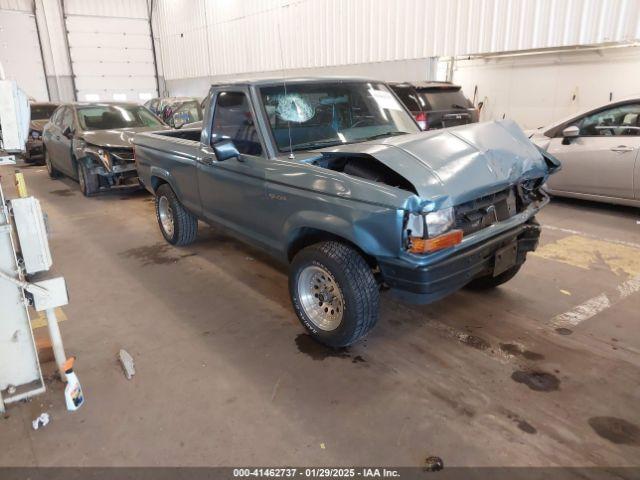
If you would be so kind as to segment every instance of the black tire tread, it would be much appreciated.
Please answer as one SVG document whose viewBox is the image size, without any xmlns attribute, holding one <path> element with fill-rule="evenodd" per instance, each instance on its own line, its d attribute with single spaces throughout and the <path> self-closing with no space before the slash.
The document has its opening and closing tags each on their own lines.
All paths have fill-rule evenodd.
<svg viewBox="0 0 640 480">
<path fill-rule="evenodd" d="M 51 172 L 48 172 L 49 177 L 53 179 L 59 178 L 60 177 L 60 173 L 53 165 L 53 163 L 50 155 L 46 149 L 44 151 L 44 158 L 45 156 L 44 162 L 46 167 L 46 161 L 47 155 L 49 158 L 49 162 L 51 166 Z"/>
<path fill-rule="evenodd" d="M 156 217 L 165 238 L 170 243 L 177 246 L 185 246 L 194 242 L 197 236 L 198 222 L 197 218 L 184 207 L 171 187 L 167 184 L 163 184 L 156 190 Z M 166 238 L 162 230 L 160 218 L 158 210 L 158 200 L 160 196 L 166 196 L 170 202 L 172 210 L 174 214 L 174 236 L 173 241 Z"/>
<path fill-rule="evenodd" d="M 354 309 L 357 323 L 355 329 L 350 337 L 342 340 L 339 344 L 333 344 L 332 347 L 347 347 L 365 336 L 375 325 L 378 319 L 379 309 L 379 288 L 370 267 L 361 254 L 354 248 L 345 243 L 337 241 L 324 241 L 307 247 L 302 251 L 314 251 L 323 256 L 329 257 L 341 266 L 344 274 L 352 285 L 355 296 L 350 299 L 351 308 Z"/>
<path fill-rule="evenodd" d="M 85 190 L 83 194 L 88 197 L 95 195 L 99 189 L 99 180 L 97 175 L 93 175 L 88 172 L 86 164 L 79 162 L 78 165 L 78 176 L 83 175 L 84 178 Z"/>
</svg>

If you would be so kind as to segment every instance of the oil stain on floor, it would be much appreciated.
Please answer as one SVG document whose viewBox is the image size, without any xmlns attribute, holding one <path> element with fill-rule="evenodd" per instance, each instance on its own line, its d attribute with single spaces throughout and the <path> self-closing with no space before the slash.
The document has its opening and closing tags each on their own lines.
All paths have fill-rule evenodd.
<svg viewBox="0 0 640 480">
<path fill-rule="evenodd" d="M 555 391 L 559 389 L 560 381 L 555 375 L 549 373 L 537 371 L 523 371 L 519 370 L 512 373 L 511 377 L 515 382 L 524 384 L 532 390 L 542 392 Z"/>
<path fill-rule="evenodd" d="M 574 332 L 572 330 L 564 327 L 559 327 L 555 329 L 556 333 L 560 334 L 561 335 L 570 335 Z"/>
<path fill-rule="evenodd" d="M 125 257 L 138 259 L 142 264 L 142 266 L 155 265 L 160 265 L 173 264 L 184 258 L 195 255 L 195 253 L 177 254 L 175 248 L 166 243 L 160 242 L 153 245 L 133 248 L 122 252 L 118 255 Z"/>
<path fill-rule="evenodd" d="M 537 429 L 532 425 L 528 422 L 515 413 L 507 411 L 507 418 L 515 423 L 518 428 L 522 431 L 529 434 L 537 434 Z"/>
<path fill-rule="evenodd" d="M 320 343 L 315 340 L 308 334 L 298 334 L 295 341 L 299 351 L 307 355 L 315 361 L 322 361 L 328 358 L 352 359 L 352 363 L 366 363 L 366 361 L 360 354 L 352 357 L 347 348 L 331 348 Z"/>
<path fill-rule="evenodd" d="M 68 197 L 75 196 L 76 192 L 74 190 L 68 189 L 58 189 L 60 190 L 55 190 L 48 192 L 50 193 L 57 196 L 64 197 Z"/>
<path fill-rule="evenodd" d="M 464 333 L 457 334 L 457 339 L 462 343 L 478 350 L 488 350 L 491 346 L 489 342 L 481 337 Z"/>
<path fill-rule="evenodd" d="M 599 436 L 615 444 L 631 445 L 636 446 L 640 446 L 640 427 L 623 419 L 612 417 L 593 417 L 588 420 L 589 424 Z"/>
</svg>

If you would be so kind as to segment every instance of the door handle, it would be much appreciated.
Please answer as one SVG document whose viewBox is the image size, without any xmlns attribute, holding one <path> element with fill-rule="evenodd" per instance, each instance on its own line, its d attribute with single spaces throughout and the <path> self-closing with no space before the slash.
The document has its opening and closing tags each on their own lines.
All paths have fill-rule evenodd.
<svg viewBox="0 0 640 480">
<path fill-rule="evenodd" d="M 211 156 L 205 156 L 200 159 L 201 162 L 206 165 L 213 165 L 215 161 L 215 157 Z"/>
<path fill-rule="evenodd" d="M 619 145 L 621 146 L 611 148 L 610 150 L 616 152 L 629 152 L 634 150 L 634 148 L 633 147 L 629 147 L 624 145 Z"/>
</svg>

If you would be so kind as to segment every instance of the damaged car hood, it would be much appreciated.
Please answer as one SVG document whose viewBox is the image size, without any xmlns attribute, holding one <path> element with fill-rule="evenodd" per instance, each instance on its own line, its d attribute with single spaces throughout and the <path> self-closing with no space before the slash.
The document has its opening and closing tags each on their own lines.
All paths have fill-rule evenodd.
<svg viewBox="0 0 640 480">
<path fill-rule="evenodd" d="M 432 203 L 435 209 L 459 204 L 503 189 L 522 180 L 545 177 L 560 165 L 549 165 L 537 147 L 533 145 L 515 122 L 508 120 L 471 124 L 442 130 L 384 138 L 384 139 L 323 149 L 319 152 L 370 155 L 408 180 L 425 204 Z"/>
<path fill-rule="evenodd" d="M 109 148 L 133 148 L 133 141 L 136 133 L 171 129 L 167 126 L 159 127 L 155 126 L 153 127 L 146 127 L 119 129 L 102 130 L 86 131 L 82 132 L 81 137 L 88 143 L 98 146 Z"/>
<path fill-rule="evenodd" d="M 30 129 L 42 132 L 44 128 L 44 127 L 49 121 L 49 119 L 38 119 L 36 120 L 31 120 L 30 125 Z"/>
</svg>

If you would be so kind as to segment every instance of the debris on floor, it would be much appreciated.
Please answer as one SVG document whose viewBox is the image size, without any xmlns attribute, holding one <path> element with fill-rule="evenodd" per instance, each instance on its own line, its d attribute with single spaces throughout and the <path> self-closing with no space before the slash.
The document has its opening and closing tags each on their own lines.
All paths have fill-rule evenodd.
<svg viewBox="0 0 640 480">
<path fill-rule="evenodd" d="M 44 427 L 49 423 L 50 419 L 50 418 L 49 414 L 45 412 L 32 421 L 32 426 L 34 430 L 38 430 L 39 428 Z"/>
<path fill-rule="evenodd" d="M 425 463 L 425 470 L 434 472 L 442 470 L 444 467 L 443 461 L 440 457 L 434 456 L 430 456 L 426 458 Z"/>
<path fill-rule="evenodd" d="M 135 374 L 135 366 L 133 358 L 125 349 L 121 349 L 118 354 L 118 358 L 122 366 L 125 376 L 129 381 Z"/>
</svg>

